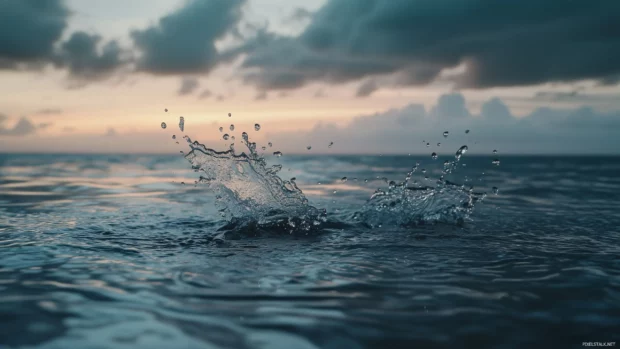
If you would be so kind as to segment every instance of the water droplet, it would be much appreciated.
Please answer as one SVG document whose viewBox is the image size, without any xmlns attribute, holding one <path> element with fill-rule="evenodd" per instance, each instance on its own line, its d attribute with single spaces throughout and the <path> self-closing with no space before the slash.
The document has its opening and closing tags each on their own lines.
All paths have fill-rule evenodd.
<svg viewBox="0 0 620 349">
<path fill-rule="evenodd" d="M 229 126 L 229 130 L 231 131 L 234 131 L 235 127 L 234 124 L 232 124 Z"/>
<path fill-rule="evenodd" d="M 278 157 L 281 157 L 283 155 L 282 152 L 278 151 L 277 151 L 272 154 Z"/>
<path fill-rule="evenodd" d="M 342 177 L 341 180 L 343 182 L 347 182 L 348 178 L 347 180 L 347 177 Z"/>
<path fill-rule="evenodd" d="M 499 190 L 497 187 L 493 187 L 492 190 L 495 195 L 497 195 Z"/>
<path fill-rule="evenodd" d="M 426 169 L 422 169 L 421 171 L 424 175 L 426 173 Z"/>
<path fill-rule="evenodd" d="M 337 190 L 335 190 L 334 189 L 333 194 L 337 194 Z"/>
<path fill-rule="evenodd" d="M 468 147 L 465 145 L 463 145 L 463 146 L 459 148 L 455 154 L 455 159 L 456 157 L 457 161 L 460 160 L 461 156 L 464 154 L 468 151 Z"/>
<path fill-rule="evenodd" d="M 246 142 L 248 142 L 249 138 L 247 133 L 245 132 L 243 132 L 242 135 L 242 139 Z"/>
<path fill-rule="evenodd" d="M 498 159 L 494 159 L 492 162 L 493 165 L 498 166 L 500 165 L 500 160 Z"/>
<path fill-rule="evenodd" d="M 267 149 L 265 148 L 267 147 L 263 146 L 261 148 L 263 151 Z"/>
<path fill-rule="evenodd" d="M 182 115 L 179 119 L 179 128 L 183 133 L 184 129 L 184 118 Z"/>
<path fill-rule="evenodd" d="M 437 143 L 437 146 L 440 147 L 441 145 L 441 143 Z"/>
<path fill-rule="evenodd" d="M 173 134 L 172 139 L 176 139 L 176 135 L 174 135 Z"/>
<path fill-rule="evenodd" d="M 334 142 L 330 142 L 328 146 L 328 148 L 331 148 L 333 146 Z"/>
<path fill-rule="evenodd" d="M 310 145 L 306 147 L 308 149 L 306 150 L 311 150 L 312 148 Z"/>
<path fill-rule="evenodd" d="M 438 157 L 437 153 L 435 152 L 434 151 L 431 155 L 433 160 L 437 159 Z"/>
<path fill-rule="evenodd" d="M 367 183 L 368 183 L 368 179 L 365 179 L 364 182 Z"/>
<path fill-rule="evenodd" d="M 235 140 L 235 136 L 231 136 L 231 140 Z"/>
<path fill-rule="evenodd" d="M 231 117 L 233 115 L 230 113 L 228 113 L 228 117 Z"/>
<path fill-rule="evenodd" d="M 493 150 L 493 154 L 497 154 L 498 151 L 497 150 Z"/>
<path fill-rule="evenodd" d="M 471 131 L 468 129 L 464 132 L 467 134 Z"/>
<path fill-rule="evenodd" d="M 229 134 L 224 134 L 223 137 L 224 140 L 228 140 L 229 138 Z"/>
<path fill-rule="evenodd" d="M 273 143 L 272 145 L 272 142 L 269 142 L 268 145 L 270 147 L 272 147 Z"/>
<path fill-rule="evenodd" d="M 255 131 L 259 131 L 261 128 L 260 124 L 256 123 L 254 126 Z"/>
<path fill-rule="evenodd" d="M 219 127 L 219 131 L 222 132 L 223 132 L 223 127 Z"/>
<path fill-rule="evenodd" d="M 165 112 L 168 112 L 168 109 L 166 107 Z"/>
<path fill-rule="evenodd" d="M 444 131 L 443 134 L 444 138 L 447 138 L 449 134 L 449 131 Z"/>
<path fill-rule="evenodd" d="M 167 126 L 165 122 L 162 122 L 161 124 L 161 128 L 164 129 L 166 129 Z"/>
<path fill-rule="evenodd" d="M 427 142 L 426 145 L 426 147 L 430 147 L 430 143 Z"/>
</svg>

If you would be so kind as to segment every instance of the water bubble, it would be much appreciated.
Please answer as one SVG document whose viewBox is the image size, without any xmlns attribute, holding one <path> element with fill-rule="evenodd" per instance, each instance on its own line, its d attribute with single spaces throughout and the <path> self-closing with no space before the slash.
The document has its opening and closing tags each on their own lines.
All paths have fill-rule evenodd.
<svg viewBox="0 0 620 349">
<path fill-rule="evenodd" d="M 229 126 L 229 130 L 231 131 L 234 131 L 235 127 L 234 124 L 232 124 Z"/>
<path fill-rule="evenodd" d="M 228 117 L 231 117 L 233 115 L 230 113 L 228 113 Z"/>
<path fill-rule="evenodd" d="M 272 147 L 273 143 L 272 145 L 272 142 L 269 142 L 268 145 L 270 147 Z"/>
<path fill-rule="evenodd" d="M 228 135 L 227 133 L 223 135 L 223 139 L 226 140 L 230 139 L 229 138 L 229 133 Z"/>
<path fill-rule="evenodd" d="M 497 154 L 499 152 L 497 150 L 493 150 L 493 154 Z"/>
<path fill-rule="evenodd" d="M 437 143 L 437 146 L 440 147 L 441 145 L 441 143 Z"/>
<path fill-rule="evenodd" d="M 281 157 L 283 155 L 282 152 L 278 151 L 277 151 L 272 154 L 278 157 Z"/>
<path fill-rule="evenodd" d="M 184 118 L 182 115 L 179 119 L 179 128 L 183 133 L 184 129 Z"/>
<path fill-rule="evenodd" d="M 343 182 L 347 182 L 348 178 L 346 177 L 342 177 L 341 180 Z"/>
<path fill-rule="evenodd" d="M 164 129 L 166 129 L 167 126 L 165 122 L 162 122 L 161 124 L 161 128 Z"/>
<path fill-rule="evenodd" d="M 493 187 L 492 190 L 495 195 L 497 195 L 499 190 L 497 187 Z"/>
<path fill-rule="evenodd" d="M 467 134 L 471 131 L 468 129 L 464 132 Z"/>
<path fill-rule="evenodd" d="M 259 131 L 261 128 L 260 124 L 256 123 L 254 126 L 255 131 Z"/>
<path fill-rule="evenodd" d="M 311 150 L 313 148 L 309 145 L 305 148 L 307 148 L 307 150 Z"/>
<path fill-rule="evenodd" d="M 222 132 L 223 132 L 223 127 L 219 127 L 219 131 Z"/>
<path fill-rule="evenodd" d="M 176 139 L 176 135 L 174 135 L 173 134 L 172 139 Z"/>
<path fill-rule="evenodd" d="M 500 160 L 498 159 L 494 159 L 492 162 L 493 165 L 498 166 L 500 165 Z"/>
<path fill-rule="evenodd" d="M 446 138 L 448 137 L 449 133 L 449 131 L 444 131 L 443 133 L 443 137 Z"/>
<path fill-rule="evenodd" d="M 328 148 L 331 148 L 333 146 L 334 142 L 330 142 L 328 146 Z"/>
<path fill-rule="evenodd" d="M 438 156 L 436 152 L 433 152 L 431 155 L 432 159 L 434 159 L 434 160 L 438 158 Z"/>
<path fill-rule="evenodd" d="M 457 161 L 460 160 L 461 156 L 464 154 L 468 151 L 468 147 L 465 145 L 463 145 L 463 146 L 459 148 L 455 154 L 455 159 L 456 157 Z"/>
</svg>

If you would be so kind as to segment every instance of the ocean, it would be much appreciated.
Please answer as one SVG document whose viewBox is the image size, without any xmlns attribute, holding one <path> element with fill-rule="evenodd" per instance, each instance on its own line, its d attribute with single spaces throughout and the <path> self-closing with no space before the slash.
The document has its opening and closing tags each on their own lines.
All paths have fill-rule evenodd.
<svg viewBox="0 0 620 349">
<path fill-rule="evenodd" d="M 576 156 L 479 156 L 465 154 L 455 163 L 453 153 L 433 159 L 429 156 L 270 155 L 261 170 L 251 161 L 213 153 L 207 159 L 178 155 L 70 155 L 0 154 L 0 349 L 11 348 L 277 348 L 571 348 L 618 343 L 620 333 L 620 157 Z"/>
</svg>

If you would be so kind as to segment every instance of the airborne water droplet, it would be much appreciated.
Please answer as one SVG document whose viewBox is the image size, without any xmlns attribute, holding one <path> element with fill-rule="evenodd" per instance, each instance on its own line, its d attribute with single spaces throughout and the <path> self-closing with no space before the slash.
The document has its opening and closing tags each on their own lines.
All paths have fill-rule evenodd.
<svg viewBox="0 0 620 349">
<path fill-rule="evenodd" d="M 265 148 L 267 147 L 263 146 L 261 148 L 263 151 L 267 149 Z"/>
<path fill-rule="evenodd" d="M 492 190 L 495 195 L 497 195 L 499 190 L 497 187 L 493 187 Z"/>
<path fill-rule="evenodd" d="M 228 140 L 229 138 L 229 134 L 224 134 L 223 137 L 224 140 Z"/>
<path fill-rule="evenodd" d="M 493 150 L 493 154 L 497 154 L 498 151 L 497 150 Z"/>
<path fill-rule="evenodd" d="M 430 143 L 426 143 L 426 147 L 430 147 Z"/>
<path fill-rule="evenodd" d="M 164 129 L 166 129 L 167 126 L 165 122 L 162 122 L 161 124 L 161 128 Z"/>
<path fill-rule="evenodd" d="M 184 118 L 182 115 L 179 119 L 179 128 L 183 133 L 184 129 Z"/>
<path fill-rule="evenodd" d="M 467 134 L 471 131 L 468 129 L 464 132 Z"/>
<path fill-rule="evenodd" d="M 278 157 L 281 157 L 283 155 L 282 152 L 278 151 L 277 151 L 272 154 Z"/>
<path fill-rule="evenodd" d="M 306 150 L 311 150 L 312 147 L 310 145 L 306 147 L 308 149 Z"/>
<path fill-rule="evenodd" d="M 441 145 L 441 143 L 437 143 L 437 146 L 440 147 Z"/>
<path fill-rule="evenodd" d="M 228 113 L 228 117 L 231 117 L 233 115 L 230 113 Z"/>
<path fill-rule="evenodd" d="M 444 131 L 443 134 L 444 138 L 447 138 L 449 134 L 449 131 Z"/>
<path fill-rule="evenodd" d="M 500 165 L 500 160 L 498 159 L 494 159 L 492 162 L 493 165 L 498 166 Z"/>
<path fill-rule="evenodd" d="M 261 127 L 260 124 L 256 123 L 254 126 L 255 131 L 259 131 Z"/>
<path fill-rule="evenodd" d="M 457 161 L 460 160 L 461 156 L 464 154 L 468 151 L 468 147 L 465 145 L 464 145 L 458 149 L 455 155 L 455 157 Z"/>
<path fill-rule="evenodd" d="M 223 132 L 223 127 L 219 127 L 219 131 L 222 132 Z"/>
<path fill-rule="evenodd" d="M 433 157 L 431 158 L 435 160 L 436 159 L 437 159 L 438 156 L 436 152 L 433 152 L 431 156 Z"/>
<path fill-rule="evenodd" d="M 173 134 L 172 139 L 176 139 L 176 135 L 174 135 Z"/>
<path fill-rule="evenodd" d="M 272 147 L 273 143 L 272 145 L 272 142 L 269 142 L 268 145 L 270 147 Z"/>
<path fill-rule="evenodd" d="M 328 148 L 331 148 L 333 146 L 334 142 L 330 142 L 328 146 Z"/>
<path fill-rule="evenodd" d="M 348 178 L 347 180 L 347 177 L 342 177 L 341 180 L 343 182 L 347 182 Z"/>
<path fill-rule="evenodd" d="M 231 131 L 234 131 L 235 127 L 234 124 L 232 124 L 229 126 L 229 130 Z"/>
</svg>

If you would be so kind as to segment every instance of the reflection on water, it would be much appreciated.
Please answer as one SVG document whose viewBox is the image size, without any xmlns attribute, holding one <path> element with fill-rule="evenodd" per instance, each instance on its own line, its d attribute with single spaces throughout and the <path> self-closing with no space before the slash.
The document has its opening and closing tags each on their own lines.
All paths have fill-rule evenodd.
<svg viewBox="0 0 620 349">
<path fill-rule="evenodd" d="M 0 347 L 53 348 L 337 348 L 488 347 L 579 347 L 583 341 L 617 341 L 620 319 L 620 180 L 615 174 L 620 168 L 619 158 L 503 157 L 500 167 L 490 167 L 492 157 L 463 157 L 467 170 L 454 173 L 454 182 L 471 184 L 478 191 L 490 193 L 492 187 L 501 188 L 498 195 L 489 195 L 462 226 L 442 224 L 410 227 L 386 226 L 371 228 L 351 218 L 378 187 L 388 190 L 384 177 L 399 182 L 417 161 L 435 179 L 441 174 L 442 164 L 428 157 L 298 157 L 287 155 L 280 158 L 282 178 L 294 178 L 313 206 L 327 209 L 328 221 L 322 231 L 308 235 L 238 235 L 224 243 L 216 239 L 224 222 L 219 216 L 216 197 L 193 183 L 198 178 L 181 156 L 0 155 Z M 424 184 L 424 176 L 417 171 L 411 179 Z"/>
</svg>

